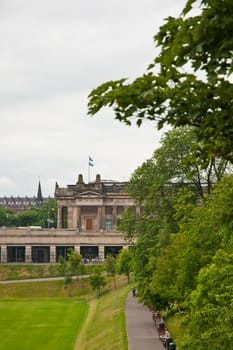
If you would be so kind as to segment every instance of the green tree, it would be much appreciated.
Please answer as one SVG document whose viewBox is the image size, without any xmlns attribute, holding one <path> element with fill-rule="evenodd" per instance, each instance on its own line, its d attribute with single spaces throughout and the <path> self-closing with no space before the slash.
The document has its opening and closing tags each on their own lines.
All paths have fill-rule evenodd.
<svg viewBox="0 0 233 350">
<path fill-rule="evenodd" d="M 100 266 L 96 266 L 93 271 L 93 272 L 90 277 L 90 280 L 93 290 L 97 290 L 97 294 L 98 298 L 100 296 L 101 288 L 105 286 L 106 285 L 106 281 L 104 276 L 103 274 L 102 267 Z"/>
<path fill-rule="evenodd" d="M 126 233 L 126 237 L 134 243 L 135 275 L 139 297 L 150 304 L 159 303 L 164 305 L 168 303 L 181 305 L 195 286 L 195 280 L 192 276 L 197 276 L 199 270 L 212 255 L 215 251 L 215 245 L 217 238 L 214 233 L 216 220 L 206 208 L 206 193 L 210 193 L 215 182 L 220 180 L 224 173 L 232 170 L 227 161 L 212 157 L 203 164 L 195 159 L 196 145 L 197 139 L 192 129 L 186 127 L 169 131 L 162 139 L 160 148 L 155 151 L 152 158 L 147 161 L 133 173 L 128 188 L 131 195 L 138 205 L 144 205 L 140 217 L 133 212 L 128 211 L 122 218 L 120 228 Z M 196 239 L 198 238 L 201 246 L 197 249 Z M 191 229 L 189 223 L 193 223 Z M 202 254 L 206 259 L 201 258 Z M 183 249 L 179 250 L 182 245 Z"/>
<path fill-rule="evenodd" d="M 128 249 L 122 249 L 119 254 L 117 258 L 117 264 L 116 269 L 117 267 L 117 272 L 120 274 L 126 275 L 128 279 L 128 282 L 130 282 L 130 274 L 133 270 L 133 255 L 132 250 Z"/>
<path fill-rule="evenodd" d="M 64 277 L 64 288 L 67 289 L 68 287 L 72 282 L 72 272 L 70 266 L 68 262 L 63 256 L 59 256 L 58 261 L 58 271 L 60 275 L 60 276 Z"/>
<path fill-rule="evenodd" d="M 151 254 L 149 259 L 148 266 L 152 265 L 154 267 L 151 279 L 150 286 L 152 295 L 162 298 L 171 306 L 176 306 L 189 308 L 190 302 L 190 296 L 197 287 L 198 275 L 201 269 L 205 268 L 211 264 L 213 258 L 220 248 L 231 253 L 232 247 L 232 238 L 233 216 L 232 206 L 233 194 L 233 175 L 225 176 L 215 187 L 211 194 L 205 198 L 203 203 L 198 202 L 191 204 L 189 192 L 179 193 L 179 197 L 176 205 L 176 213 L 179 229 L 177 233 L 170 235 L 170 240 L 166 247 L 157 256 L 155 260 Z"/>
<path fill-rule="evenodd" d="M 130 125 L 132 119 L 136 119 L 138 127 L 145 118 L 157 122 L 159 128 L 167 123 L 175 127 L 187 125 L 194 127 L 198 138 L 202 142 L 200 156 L 204 157 L 209 155 L 218 156 L 233 161 L 232 145 L 233 141 L 233 125 L 232 121 L 233 109 L 232 97 L 233 93 L 233 86 L 231 77 L 233 68 L 232 54 L 233 50 L 233 42 L 231 32 L 233 25 L 233 5 L 231 0 L 224 0 L 220 1 L 214 0 L 188 0 L 185 7 L 178 18 L 169 17 L 154 38 L 156 46 L 161 50 L 144 75 L 129 83 L 125 78 L 115 81 L 104 83 L 92 91 L 89 96 L 89 114 L 94 115 L 105 106 L 112 106 L 115 112 L 115 118 Z M 193 9 L 200 6 L 200 12 Z"/>
<path fill-rule="evenodd" d="M 213 262 L 208 266 L 204 267 L 200 272 L 198 276 L 198 282 L 196 290 L 192 293 L 190 301 L 191 306 L 190 315 L 190 330 L 189 335 L 185 337 L 181 349 L 200 350 L 232 349 L 233 336 L 231 328 L 233 322 L 232 299 L 233 274 L 232 270 L 233 258 L 232 252 L 227 252 L 223 249 L 219 249 L 213 258 Z"/>
<path fill-rule="evenodd" d="M 0 208 L 0 226 L 14 226 L 14 221 L 15 223 L 13 211 L 11 209 L 5 208 Z"/>
<path fill-rule="evenodd" d="M 137 217 L 135 208 L 130 207 L 126 209 L 122 214 L 120 222 L 117 228 L 119 230 L 117 231 L 123 232 L 127 234 L 127 240 L 131 240 L 135 235 L 136 233 L 136 229 Z"/>
<path fill-rule="evenodd" d="M 49 228 L 58 226 L 57 225 L 57 203 L 55 199 L 50 199 L 49 201 L 42 204 L 42 206 L 38 208 L 39 212 L 39 225 L 44 228 Z"/>
<path fill-rule="evenodd" d="M 68 253 L 67 255 L 67 259 L 66 260 L 63 256 L 59 256 L 58 261 L 58 271 L 60 275 L 60 276 L 64 276 L 64 284 L 65 290 L 72 282 L 72 276 L 74 276 L 78 275 L 83 272 L 82 263 L 82 257 L 75 250 L 71 249 Z"/>
<path fill-rule="evenodd" d="M 17 226 L 40 226 L 40 221 L 39 216 L 40 214 L 39 209 L 35 208 L 25 211 L 16 213 L 14 219 Z"/>
<path fill-rule="evenodd" d="M 79 254 L 73 249 L 71 249 L 68 253 L 67 255 L 69 268 L 70 269 L 70 273 L 75 276 L 76 275 L 78 275 L 82 269 L 81 270 L 82 260 L 82 256 Z"/>
<path fill-rule="evenodd" d="M 107 255 L 105 261 L 105 267 L 107 274 L 113 278 L 114 283 L 114 287 L 116 290 L 116 282 L 117 266 L 117 262 L 116 258 L 112 255 Z"/>
</svg>

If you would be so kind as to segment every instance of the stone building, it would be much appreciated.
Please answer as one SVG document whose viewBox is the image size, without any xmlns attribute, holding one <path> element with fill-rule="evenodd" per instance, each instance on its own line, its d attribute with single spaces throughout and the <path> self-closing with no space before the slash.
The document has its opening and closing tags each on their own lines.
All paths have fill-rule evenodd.
<svg viewBox="0 0 233 350">
<path fill-rule="evenodd" d="M 42 194 L 40 180 L 38 186 L 37 196 L 29 197 L 27 196 L 23 197 L 19 197 L 19 196 L 15 197 L 11 196 L 9 197 L 3 196 L 5 197 L 0 197 L 0 207 L 5 208 L 11 209 L 15 213 L 29 210 L 31 209 L 40 207 L 42 204 L 48 201 L 53 198 L 47 197 L 43 197 Z"/>
<path fill-rule="evenodd" d="M 83 181 L 83 177 L 80 173 L 77 183 L 74 185 L 69 185 L 65 188 L 60 188 L 56 183 L 55 196 L 57 203 L 58 210 L 57 217 L 57 228 L 65 228 L 78 230 L 80 232 L 112 231 L 115 231 L 122 213 L 125 209 L 133 205 L 133 200 L 128 196 L 127 189 L 127 182 L 101 181 L 100 175 L 97 175 L 95 183 L 89 183 L 85 184 Z"/>
<path fill-rule="evenodd" d="M 109 254 L 115 255 L 123 248 L 128 246 L 123 233 L 117 231 L 117 226 L 123 212 L 126 208 L 134 206 L 133 200 L 127 195 L 127 182 L 101 181 L 100 175 L 97 175 L 94 183 L 84 183 L 82 175 L 79 175 L 76 184 L 65 187 L 60 187 L 56 183 L 55 190 L 55 198 L 57 202 L 57 228 L 43 229 L 35 227 L 17 228 L 0 228 L 0 248 L 1 262 L 53 263 L 57 262 L 60 255 L 66 257 L 69 248 L 73 248 L 85 259 L 93 261 L 102 261 Z"/>
</svg>

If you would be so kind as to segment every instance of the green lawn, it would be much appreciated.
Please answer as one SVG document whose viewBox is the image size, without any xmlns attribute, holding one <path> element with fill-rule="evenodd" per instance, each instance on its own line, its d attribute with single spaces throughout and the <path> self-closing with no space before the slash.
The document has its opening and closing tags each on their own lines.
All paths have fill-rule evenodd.
<svg viewBox="0 0 233 350">
<path fill-rule="evenodd" d="M 88 311 L 88 304 L 84 301 L 72 299 L 54 300 L 39 299 L 37 300 L 18 300 L 0 301 L 0 350 L 32 350 L 72 350 L 74 346 L 77 335 L 82 326 Z"/>
<path fill-rule="evenodd" d="M 90 310 L 82 328 L 80 335 L 78 336 L 74 350 L 128 350 L 128 343 L 125 320 L 125 305 L 127 296 L 130 290 L 130 286 L 127 285 L 110 292 L 97 299 L 90 300 Z"/>
</svg>

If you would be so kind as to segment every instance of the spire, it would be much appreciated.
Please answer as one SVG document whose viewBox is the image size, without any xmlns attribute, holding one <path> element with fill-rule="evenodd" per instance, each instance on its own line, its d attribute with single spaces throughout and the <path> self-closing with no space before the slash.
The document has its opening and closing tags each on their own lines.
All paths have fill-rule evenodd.
<svg viewBox="0 0 233 350">
<path fill-rule="evenodd" d="M 43 199 L 42 194 L 40 181 L 39 180 L 38 188 L 37 197 L 37 201 L 41 203 L 42 203 Z"/>
</svg>

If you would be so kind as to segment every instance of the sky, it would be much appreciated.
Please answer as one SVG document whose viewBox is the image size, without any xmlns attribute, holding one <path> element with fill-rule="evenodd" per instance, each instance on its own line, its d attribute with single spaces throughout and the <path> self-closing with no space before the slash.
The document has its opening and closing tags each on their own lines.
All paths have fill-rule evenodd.
<svg viewBox="0 0 233 350">
<path fill-rule="evenodd" d="M 187 1 L 183 0 L 65 0 L 0 0 L 0 7 L 0 141 L 0 196 L 33 196 L 37 194 L 38 183 L 40 180 L 43 196 L 53 196 L 56 182 L 62 187 L 76 183 L 79 174 L 83 174 L 84 181 L 88 183 L 88 159 L 90 155 L 95 165 L 90 168 L 90 181 L 94 180 L 97 174 L 101 174 L 101 179 L 127 181 L 135 169 L 152 156 L 154 150 L 158 148 L 163 132 L 158 132 L 153 122 L 145 122 L 141 128 L 134 126 L 129 127 L 114 119 L 114 112 L 110 109 L 105 109 L 93 117 L 87 115 L 88 94 L 99 85 L 107 81 L 123 78 L 133 79 L 144 73 L 156 54 L 153 37 L 168 16 L 178 16 Z"/>
</svg>

